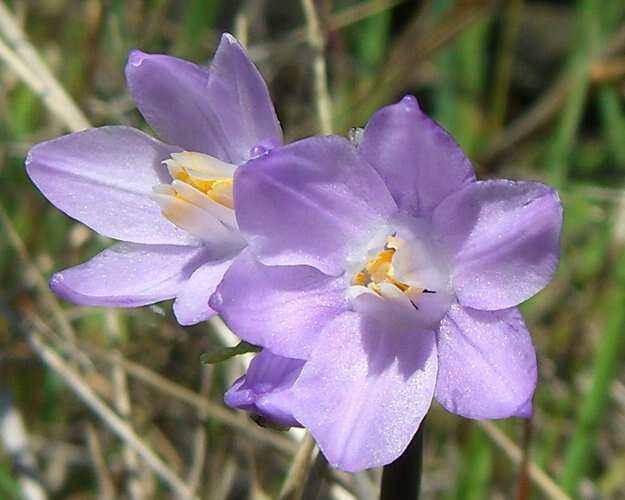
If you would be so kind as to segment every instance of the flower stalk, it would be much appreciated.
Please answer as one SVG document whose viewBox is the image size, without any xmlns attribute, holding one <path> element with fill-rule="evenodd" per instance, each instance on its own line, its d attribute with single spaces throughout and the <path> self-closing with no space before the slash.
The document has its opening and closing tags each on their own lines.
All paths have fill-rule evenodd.
<svg viewBox="0 0 625 500">
<path fill-rule="evenodd" d="M 425 421 L 422 423 L 417 432 L 403 454 L 397 460 L 383 467 L 383 471 L 380 495 L 380 500 L 390 500 L 400 498 L 407 500 L 418 500 L 420 495 L 421 478 L 423 455 L 423 433 Z"/>
</svg>

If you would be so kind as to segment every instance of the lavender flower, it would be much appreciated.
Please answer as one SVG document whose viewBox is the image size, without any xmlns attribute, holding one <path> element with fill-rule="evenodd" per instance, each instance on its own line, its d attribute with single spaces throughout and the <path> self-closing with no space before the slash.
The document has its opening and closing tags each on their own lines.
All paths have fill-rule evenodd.
<svg viewBox="0 0 625 500">
<path fill-rule="evenodd" d="M 270 423 L 288 427 L 301 425 L 294 419 L 291 409 L 292 393 L 292 386 L 300 374 L 305 363 L 303 360 L 287 358 L 275 355 L 265 349 L 253 358 L 245 375 L 239 378 L 225 394 L 225 402 L 230 406 L 248 411 L 257 417 Z"/>
<path fill-rule="evenodd" d="M 388 463 L 401 454 L 417 430 L 434 397 L 450 412 L 472 418 L 528 417 L 532 411 L 532 398 L 536 383 L 536 358 L 531 339 L 516 305 L 534 295 L 548 283 L 558 266 L 562 209 L 556 192 L 538 182 L 477 181 L 471 165 L 453 138 L 421 112 L 415 99 L 410 96 L 375 113 L 364 131 L 358 149 L 340 137 L 319 137 L 302 140 L 250 162 L 249 168 L 237 171 L 234 189 L 238 224 L 249 245 L 230 267 L 210 302 L 240 337 L 277 355 L 306 361 L 288 393 L 292 419 L 309 429 L 332 465 L 349 472 Z"/>
<path fill-rule="evenodd" d="M 207 301 L 233 259 L 245 246 L 233 212 L 232 177 L 237 167 L 253 156 L 281 143 L 282 133 L 264 81 L 244 50 L 231 35 L 225 34 L 208 71 L 178 58 L 131 51 L 126 69 L 129 90 L 146 121 L 170 145 L 156 140 L 138 130 L 122 126 L 91 129 L 36 145 L 29 153 L 26 163 L 27 172 L 39 189 L 56 207 L 103 235 L 121 241 L 84 264 L 59 272 L 52 277 L 51 287 L 57 294 L 74 303 L 101 306 L 135 307 L 175 297 L 174 311 L 180 324 L 194 324 L 213 315 Z"/>
</svg>

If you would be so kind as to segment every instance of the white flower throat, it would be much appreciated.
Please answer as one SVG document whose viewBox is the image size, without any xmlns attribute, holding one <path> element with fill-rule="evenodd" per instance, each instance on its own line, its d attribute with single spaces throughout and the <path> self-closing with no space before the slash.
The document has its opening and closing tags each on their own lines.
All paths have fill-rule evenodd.
<svg viewBox="0 0 625 500">
<path fill-rule="evenodd" d="M 436 293 L 436 291 L 404 282 L 396 276 L 396 269 L 393 261 L 402 243 L 395 233 L 386 238 L 383 249 L 373 256 L 368 258 L 363 268 L 354 275 L 352 279 L 352 285 L 363 286 L 380 296 L 384 296 L 385 290 L 389 284 L 404 294 L 410 299 L 414 306 L 418 308 L 415 303 L 419 296 L 424 293 Z"/>
<path fill-rule="evenodd" d="M 429 233 L 426 225 L 414 220 L 395 228 L 387 226 L 378 229 L 365 245 L 357 245 L 347 259 L 346 268 L 346 296 L 354 310 L 367 314 L 386 317 L 390 314 L 410 315 L 420 327 L 431 327 L 440 320 L 453 300 L 448 269 L 445 259 L 433 242 L 423 237 Z"/>
</svg>

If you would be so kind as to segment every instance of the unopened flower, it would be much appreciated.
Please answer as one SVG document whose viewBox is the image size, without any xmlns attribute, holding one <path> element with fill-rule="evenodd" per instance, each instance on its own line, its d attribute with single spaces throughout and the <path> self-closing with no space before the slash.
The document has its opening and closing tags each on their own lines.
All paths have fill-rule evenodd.
<svg viewBox="0 0 625 500">
<path fill-rule="evenodd" d="M 275 355 L 265 348 L 253 358 L 245 375 L 239 378 L 225 394 L 225 401 L 229 406 L 251 412 L 261 423 L 276 424 L 282 426 L 300 426 L 292 415 L 291 402 L 293 397 L 292 392 L 292 386 L 300 374 L 305 362 L 300 359 L 293 359 Z"/>
<path fill-rule="evenodd" d="M 167 144 L 129 127 L 102 127 L 64 136 L 35 146 L 29 153 L 26 163 L 27 172 L 39 189 L 56 207 L 103 235 L 121 241 L 84 264 L 56 273 L 51 280 L 51 287 L 59 295 L 74 303 L 90 305 L 134 307 L 176 297 L 174 311 L 180 324 L 192 324 L 208 318 L 213 312 L 208 306 L 208 299 L 232 260 L 246 244 L 239 233 L 233 209 L 232 178 L 237 167 L 252 157 L 282 142 L 282 133 L 264 81 L 244 50 L 231 35 L 225 34 L 222 39 L 209 70 L 170 56 L 131 51 L 126 69 L 129 90 L 144 118 Z"/>
<path fill-rule="evenodd" d="M 289 391 L 292 418 L 310 430 L 331 464 L 348 472 L 386 464 L 398 458 L 416 432 L 434 397 L 449 411 L 471 418 L 529 417 L 536 380 L 536 356 L 531 340 L 517 306 L 547 285 L 558 265 L 562 209 L 557 193 L 539 182 L 476 181 L 472 166 L 454 140 L 420 110 L 414 97 L 408 97 L 375 113 L 364 131 L 357 149 L 340 137 L 319 137 L 302 140 L 257 159 L 236 173 L 234 190 L 239 228 L 250 245 L 228 270 L 210 303 L 242 339 L 270 350 L 273 354 L 307 361 Z"/>
</svg>

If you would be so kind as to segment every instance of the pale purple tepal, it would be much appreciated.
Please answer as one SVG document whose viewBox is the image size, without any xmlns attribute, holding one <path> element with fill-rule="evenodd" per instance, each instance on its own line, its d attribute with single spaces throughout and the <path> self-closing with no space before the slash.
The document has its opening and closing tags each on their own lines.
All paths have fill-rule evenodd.
<svg viewBox="0 0 625 500">
<path fill-rule="evenodd" d="M 231 35 L 224 34 L 209 70 L 177 58 L 131 51 L 126 69 L 129 90 L 144 118 L 166 143 L 157 140 L 136 129 L 121 126 L 90 129 L 36 145 L 29 153 L 26 162 L 27 172 L 39 189 L 56 207 L 103 235 L 121 241 L 83 264 L 54 274 L 50 286 L 59 295 L 74 303 L 99 306 L 135 307 L 175 297 L 174 311 L 180 324 L 194 324 L 213 315 L 207 301 L 233 259 L 245 246 L 233 212 L 232 178 L 236 169 L 251 157 L 282 143 L 282 133 L 265 82 L 243 49 Z"/>
<path fill-rule="evenodd" d="M 252 161 L 235 174 L 234 197 L 239 228 L 249 245 L 229 268 L 210 303 L 242 339 L 267 349 L 271 356 L 261 360 L 264 371 L 253 370 L 230 391 L 228 403 L 309 428 L 331 465 L 350 472 L 390 463 L 402 453 L 417 430 L 434 397 L 449 411 L 470 418 L 500 418 L 531 415 L 537 373 L 534 347 L 517 306 L 546 286 L 558 266 L 562 208 L 556 191 L 539 182 L 477 181 L 471 164 L 452 138 L 421 111 L 415 99 L 411 95 L 373 115 L 356 148 L 342 137 L 316 137 L 293 143 Z M 298 369 L 298 376 L 279 379 L 285 366 Z M 255 403 L 270 400 L 275 387 L 277 395 L 270 406 Z"/>
</svg>

